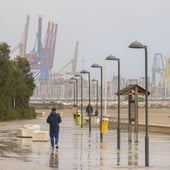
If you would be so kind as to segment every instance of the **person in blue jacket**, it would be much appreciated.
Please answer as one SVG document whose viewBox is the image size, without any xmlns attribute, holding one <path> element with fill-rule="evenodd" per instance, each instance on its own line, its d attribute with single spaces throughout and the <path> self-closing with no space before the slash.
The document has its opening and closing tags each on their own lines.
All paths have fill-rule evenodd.
<svg viewBox="0 0 170 170">
<path fill-rule="evenodd" d="M 92 112 L 93 114 L 93 109 L 92 105 L 88 104 L 86 108 L 86 112 L 88 117 L 91 116 Z"/>
<path fill-rule="evenodd" d="M 63 122 L 62 121 L 61 117 L 59 113 L 56 113 L 56 108 L 52 108 L 52 111 L 51 112 L 47 118 L 47 123 L 49 123 L 50 128 L 49 133 L 51 142 L 51 146 L 54 150 L 55 145 L 57 150 L 58 149 L 59 133 L 59 123 Z"/>
</svg>

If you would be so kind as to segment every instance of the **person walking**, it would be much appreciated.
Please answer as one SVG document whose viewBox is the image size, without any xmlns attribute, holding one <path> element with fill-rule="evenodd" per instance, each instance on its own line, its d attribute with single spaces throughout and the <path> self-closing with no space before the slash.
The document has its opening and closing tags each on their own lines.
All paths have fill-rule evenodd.
<svg viewBox="0 0 170 170">
<path fill-rule="evenodd" d="M 76 119 L 77 110 L 77 106 L 75 105 L 74 104 L 72 110 L 73 118 Z"/>
<path fill-rule="evenodd" d="M 88 117 L 92 115 L 90 114 L 93 113 L 93 109 L 92 105 L 88 104 L 86 108 L 86 112 Z"/>
<path fill-rule="evenodd" d="M 59 123 L 63 122 L 62 121 L 61 117 L 59 113 L 56 113 L 56 108 L 52 108 L 51 112 L 47 118 L 47 123 L 49 123 L 49 128 L 50 126 L 49 133 L 51 142 L 51 146 L 53 150 L 56 145 L 56 149 L 58 149 L 59 133 Z"/>
</svg>

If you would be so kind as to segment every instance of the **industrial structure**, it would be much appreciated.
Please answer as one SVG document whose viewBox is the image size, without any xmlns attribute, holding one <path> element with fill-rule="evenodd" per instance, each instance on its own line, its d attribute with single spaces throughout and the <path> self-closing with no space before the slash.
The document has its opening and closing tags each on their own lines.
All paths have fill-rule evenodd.
<svg viewBox="0 0 170 170">
<path fill-rule="evenodd" d="M 166 56 L 165 59 L 165 67 L 166 65 L 165 70 L 165 95 L 167 96 L 164 96 L 170 98 L 170 55 L 168 56 Z"/>
<path fill-rule="evenodd" d="M 152 69 L 152 84 L 155 85 L 157 83 L 163 83 L 164 79 L 163 81 L 164 77 L 164 73 L 165 69 L 164 68 L 163 55 L 161 53 L 157 53 L 154 55 L 154 59 Z"/>
<path fill-rule="evenodd" d="M 75 74 L 77 70 L 76 71 L 77 65 L 77 61 L 78 53 L 79 43 L 77 40 L 76 45 L 74 55 L 72 59 L 58 71 L 56 72 L 52 75 L 54 79 L 58 78 L 58 77 L 63 75 L 64 74 L 70 74 L 74 75 Z M 65 72 L 63 73 L 64 70 L 70 66 L 71 64 L 71 70 L 70 68 L 69 72 Z"/>
<path fill-rule="evenodd" d="M 52 22 L 48 22 L 45 36 L 43 38 L 42 29 L 42 16 L 38 16 L 38 23 L 37 32 L 35 36 L 35 41 L 32 49 L 30 52 L 26 52 L 27 50 L 27 43 L 29 26 L 30 18 L 31 17 L 27 16 L 23 34 L 22 38 L 18 44 L 11 50 L 11 54 L 18 50 L 19 50 L 18 54 L 20 57 L 24 57 L 29 61 L 32 73 L 35 81 L 36 87 L 34 94 L 34 97 L 39 97 L 43 98 L 46 97 L 50 98 L 61 97 L 63 98 L 71 96 L 71 85 L 68 85 L 68 81 L 72 75 L 76 73 L 79 43 L 77 40 L 74 53 L 74 55 L 71 60 L 55 73 L 52 73 L 53 64 L 55 55 L 56 38 L 57 38 L 58 25 Z M 152 74 L 150 79 L 148 76 L 148 85 L 149 89 L 148 89 L 151 93 L 150 98 L 157 99 L 163 99 L 170 98 L 170 54 L 164 58 L 161 53 L 155 53 L 153 63 L 151 70 Z M 117 91 L 117 77 L 113 76 L 112 80 L 108 82 L 106 87 L 107 91 L 106 97 L 110 99 L 116 98 L 115 92 Z M 137 79 L 126 79 L 121 76 L 121 82 L 120 84 L 122 88 L 130 84 L 137 84 L 144 88 L 145 88 L 145 81 L 144 77 L 140 77 Z M 68 71 L 68 69 L 71 65 L 71 67 Z M 65 71 L 67 68 L 67 72 Z"/>
<path fill-rule="evenodd" d="M 38 19 L 38 30 L 33 48 L 30 53 L 26 53 L 25 56 L 28 61 L 29 61 L 31 68 L 32 71 L 34 75 L 35 80 L 45 80 L 49 79 L 52 74 L 51 70 L 52 70 L 55 52 L 55 48 L 57 32 L 58 25 L 50 22 L 48 22 L 48 25 L 45 37 L 45 43 L 43 46 L 42 41 L 42 19 L 41 15 Z"/>
<path fill-rule="evenodd" d="M 24 30 L 23 35 L 19 43 L 11 50 L 11 54 L 15 52 L 17 50 L 19 50 L 18 55 L 22 57 L 24 57 L 26 52 L 27 42 L 28 35 L 29 23 L 30 18 L 28 14 L 27 16 Z"/>
<path fill-rule="evenodd" d="M 37 32 L 35 38 L 35 42 L 33 46 L 33 49 L 28 53 L 26 52 L 28 35 L 29 25 L 30 18 L 28 14 L 26 21 L 22 38 L 20 42 L 11 50 L 11 54 L 15 52 L 17 50 L 19 50 L 18 54 L 20 57 L 24 57 L 29 61 L 31 69 L 32 72 L 36 83 L 41 80 L 45 80 L 49 79 L 52 75 L 52 71 L 54 58 L 55 52 L 56 41 L 58 25 L 50 22 L 48 22 L 48 24 L 45 37 L 43 40 L 42 36 L 42 16 L 39 16 L 38 19 L 38 27 Z M 46 42 L 43 45 L 42 41 Z"/>
<path fill-rule="evenodd" d="M 157 98 L 165 98 L 165 70 L 163 56 L 161 53 L 155 53 L 154 55 L 154 59 L 152 69 L 152 88 L 151 86 L 152 97 Z"/>
</svg>

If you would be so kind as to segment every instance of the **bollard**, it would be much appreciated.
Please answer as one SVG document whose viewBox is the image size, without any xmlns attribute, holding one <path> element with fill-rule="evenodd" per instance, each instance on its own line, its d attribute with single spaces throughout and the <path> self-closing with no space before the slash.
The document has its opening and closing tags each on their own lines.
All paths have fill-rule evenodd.
<svg viewBox="0 0 170 170">
<path fill-rule="evenodd" d="M 108 125 L 109 119 L 107 118 L 103 118 L 102 121 L 102 134 L 107 134 L 108 132 Z"/>
<path fill-rule="evenodd" d="M 76 118 L 76 123 L 77 125 L 81 125 L 81 114 L 79 113 L 77 113 Z"/>
</svg>

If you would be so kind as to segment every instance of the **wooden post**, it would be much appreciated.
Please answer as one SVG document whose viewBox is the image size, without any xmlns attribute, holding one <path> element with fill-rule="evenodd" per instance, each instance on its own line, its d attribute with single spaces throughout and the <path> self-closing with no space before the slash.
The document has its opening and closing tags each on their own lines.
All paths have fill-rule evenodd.
<svg viewBox="0 0 170 170">
<path fill-rule="evenodd" d="M 138 142 L 138 88 L 136 85 L 135 90 L 135 125 L 134 129 L 135 137 L 134 141 L 137 142 Z"/>
<path fill-rule="evenodd" d="M 129 112 L 131 112 L 130 105 L 131 100 L 132 96 L 130 95 L 128 95 L 128 141 L 131 142 L 132 141 L 131 137 L 132 131 L 132 124 L 130 116 L 131 113 Z"/>
</svg>

